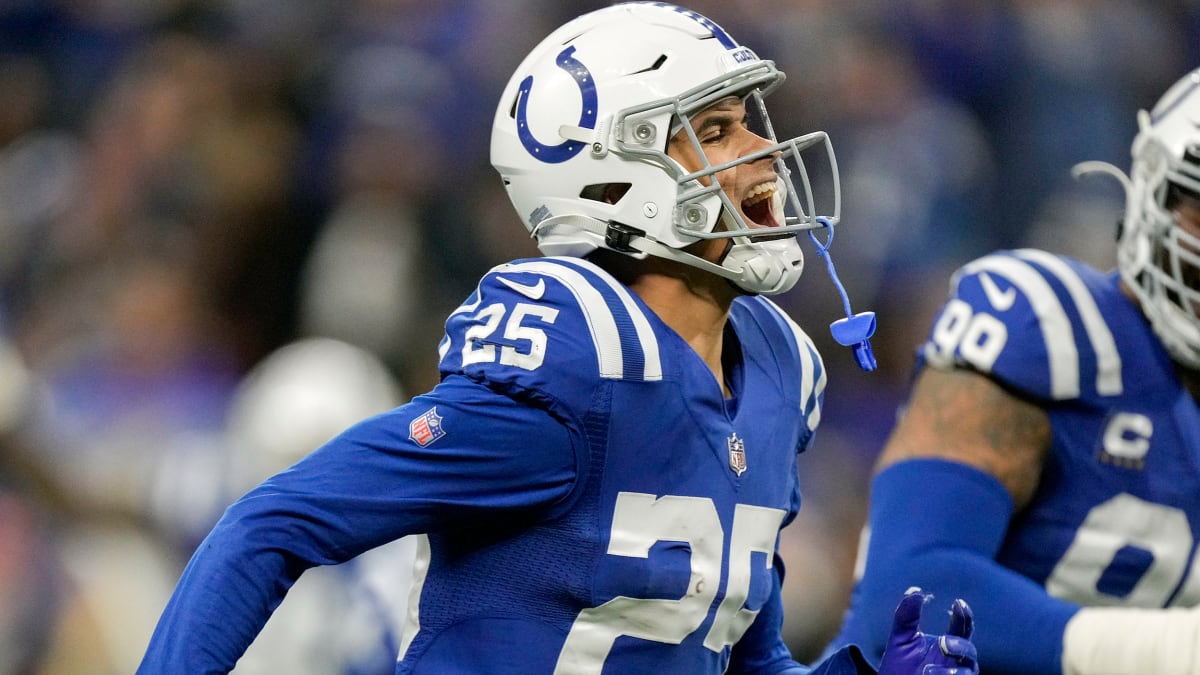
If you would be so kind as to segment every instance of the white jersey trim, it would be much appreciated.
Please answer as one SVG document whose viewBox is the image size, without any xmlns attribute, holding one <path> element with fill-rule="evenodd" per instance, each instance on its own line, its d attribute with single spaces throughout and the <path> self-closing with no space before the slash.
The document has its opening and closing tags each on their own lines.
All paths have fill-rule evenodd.
<svg viewBox="0 0 1200 675">
<path fill-rule="evenodd" d="M 1044 267 L 1061 281 L 1068 291 L 1080 315 L 1097 359 L 1096 389 L 1102 395 L 1118 396 L 1123 392 L 1122 367 L 1121 358 L 1114 339 L 1093 297 L 1082 280 L 1061 258 L 1044 251 L 1033 249 L 1020 249 L 1016 253 L 1020 258 L 1034 262 Z"/>
<path fill-rule="evenodd" d="M 643 379 L 647 381 L 659 381 L 663 379 L 663 369 L 659 344 L 652 327 L 644 312 L 638 305 L 629 290 L 601 268 L 588 260 L 579 258 L 559 258 L 571 264 L 577 264 L 594 272 L 619 298 L 632 320 L 644 358 Z"/>
<path fill-rule="evenodd" d="M 402 661 L 407 653 L 413 640 L 420 629 L 420 619 L 419 612 L 421 596 L 426 578 L 431 558 L 431 550 L 427 534 L 415 535 L 417 548 L 412 570 L 413 573 L 400 646 L 396 662 Z"/>
<path fill-rule="evenodd" d="M 1008 256 L 988 255 L 964 266 L 954 280 L 955 288 L 963 276 L 982 271 L 994 272 L 1003 276 L 1019 288 L 1028 300 L 1037 316 L 1049 362 L 1051 396 L 1056 399 L 1076 398 L 1080 393 L 1079 355 L 1071 324 L 1061 303 L 1044 277 L 1029 264 Z"/>
<path fill-rule="evenodd" d="M 827 375 L 818 351 L 810 338 L 796 322 L 774 302 L 767 298 L 759 296 L 762 301 L 776 312 L 792 332 L 796 340 L 798 353 L 802 364 L 801 395 L 801 407 L 806 410 L 812 401 L 812 413 L 806 418 L 809 431 L 815 431 L 820 422 L 821 416 L 819 397 L 824 391 L 827 381 Z M 814 378 L 814 373 L 821 373 Z"/>
</svg>

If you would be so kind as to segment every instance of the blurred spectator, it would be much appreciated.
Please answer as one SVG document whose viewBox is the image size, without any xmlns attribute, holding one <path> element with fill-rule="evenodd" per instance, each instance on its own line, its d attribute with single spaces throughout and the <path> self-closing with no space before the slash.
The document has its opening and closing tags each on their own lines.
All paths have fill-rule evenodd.
<svg viewBox="0 0 1200 675">
<path fill-rule="evenodd" d="M 19 444 L 16 433 L 28 412 L 33 383 L 23 361 L 6 338 L 0 336 L 0 674 L 33 672 L 46 658 L 67 593 L 65 574 L 49 528 L 47 481 Z"/>
<path fill-rule="evenodd" d="M 183 552 L 190 551 L 224 508 L 204 482 L 213 472 L 197 472 L 198 467 L 213 466 L 219 451 L 226 407 L 238 377 L 232 356 L 213 328 L 194 287 L 165 261 L 130 262 L 88 299 L 94 307 L 79 335 L 61 344 L 38 365 L 42 388 L 28 433 L 30 442 L 71 499 L 80 507 L 156 528 Z"/>
<path fill-rule="evenodd" d="M 1184 35 L 1169 30 L 1169 16 L 1161 3 L 1132 3 L 1115 0 L 1014 0 L 1013 7 L 1019 55 L 1008 77 L 995 127 L 995 140 L 1001 163 L 1005 209 L 1014 215 L 1004 233 L 1006 246 L 1025 241 L 1031 220 L 1045 200 L 1066 190 L 1078 189 L 1068 171 L 1076 162 L 1093 159 L 1128 165 L 1128 146 L 1122 140 L 1133 136 L 1137 108 L 1151 106 L 1157 92 L 1191 66 L 1182 59 Z"/>
</svg>

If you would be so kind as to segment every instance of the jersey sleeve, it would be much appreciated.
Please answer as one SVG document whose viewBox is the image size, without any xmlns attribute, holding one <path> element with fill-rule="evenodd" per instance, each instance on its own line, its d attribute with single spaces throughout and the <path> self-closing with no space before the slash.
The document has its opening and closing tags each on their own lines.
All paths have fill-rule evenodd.
<svg viewBox="0 0 1200 675">
<path fill-rule="evenodd" d="M 878 474 L 872 482 L 868 535 L 861 544 L 860 565 L 865 559 L 839 633 L 828 649 L 857 644 L 876 664 L 883 654 L 896 603 L 907 587 L 918 586 L 944 605 L 961 596 L 972 606 L 977 623 L 973 640 L 988 671 L 1034 675 L 1056 675 L 1061 671 L 1062 631 L 1079 607 L 1048 595 L 1043 587 L 994 561 L 1014 509 L 1009 494 L 995 478 L 967 465 L 939 459 L 914 459 L 894 464 Z M 936 633 L 940 624 L 930 623 Z"/>
<path fill-rule="evenodd" d="M 1115 342 L 1093 290 L 1101 282 L 1098 274 L 1071 260 L 1030 248 L 996 253 L 977 259 L 959 269 L 951 280 L 950 296 L 935 320 L 930 335 L 917 354 L 923 363 L 937 367 L 962 367 L 974 369 L 1036 400 L 1065 400 L 1083 396 L 1119 393 L 1121 389 L 1120 361 Z"/>
<path fill-rule="evenodd" d="M 564 418 L 576 417 L 589 408 L 596 385 L 605 379 L 662 380 L 662 367 L 657 342 L 645 313 L 628 290 L 590 262 L 576 259 L 543 258 L 500 265 L 485 275 L 470 298 L 450 315 L 439 350 L 442 375 L 460 374 L 520 400 L 531 401 Z"/>
<path fill-rule="evenodd" d="M 569 505 L 585 446 L 577 435 L 547 412 L 460 376 L 451 376 L 432 391 L 396 409 L 353 426 L 288 469 L 265 481 L 230 507 L 190 560 L 153 635 L 139 673 L 228 672 L 246 649 L 299 575 L 310 566 L 341 563 L 367 550 L 409 534 L 429 532 L 467 522 L 480 526 L 490 518 L 503 519 L 549 517 Z"/>
</svg>

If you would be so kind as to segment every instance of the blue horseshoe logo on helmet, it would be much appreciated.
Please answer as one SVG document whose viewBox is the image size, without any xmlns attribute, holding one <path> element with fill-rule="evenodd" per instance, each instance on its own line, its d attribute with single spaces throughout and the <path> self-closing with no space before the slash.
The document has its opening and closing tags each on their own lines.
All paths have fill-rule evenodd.
<svg viewBox="0 0 1200 675">
<path fill-rule="evenodd" d="M 559 163 L 574 157 L 583 149 L 585 144 L 578 141 L 568 140 L 553 146 L 543 144 L 536 139 L 528 128 L 527 105 L 534 78 L 530 75 L 524 79 L 520 85 L 516 120 L 518 136 L 522 144 L 532 156 L 546 163 Z M 572 56 L 576 48 L 572 46 L 563 50 L 556 58 L 556 65 L 569 73 L 574 79 L 579 87 L 582 99 L 582 109 L 578 126 L 587 129 L 595 129 L 597 117 L 598 99 L 594 80 L 586 67 Z"/>
</svg>

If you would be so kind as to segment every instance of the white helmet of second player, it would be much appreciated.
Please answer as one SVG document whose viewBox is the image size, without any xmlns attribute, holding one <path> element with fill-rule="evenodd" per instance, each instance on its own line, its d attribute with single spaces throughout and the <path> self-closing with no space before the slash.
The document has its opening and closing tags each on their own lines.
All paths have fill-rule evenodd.
<svg viewBox="0 0 1200 675">
<path fill-rule="evenodd" d="M 1196 69 L 1169 88 L 1150 112 L 1139 113 L 1139 131 L 1132 145 L 1132 166 L 1127 187 L 1127 205 L 1118 250 L 1118 264 L 1123 279 L 1137 297 L 1154 330 L 1175 360 L 1191 368 L 1200 367 L 1200 239 L 1183 228 L 1173 212 L 1176 199 L 1182 194 L 1200 201 L 1200 69 Z"/>
<path fill-rule="evenodd" d="M 384 412 L 406 401 L 403 389 L 384 362 L 373 352 L 340 340 L 324 337 L 306 337 L 281 346 L 255 365 L 239 385 L 231 402 L 228 423 L 228 440 L 231 451 L 230 488 L 238 496 L 273 474 L 283 470 L 346 428 L 367 417 Z"/>
<path fill-rule="evenodd" d="M 619 4 L 580 16 L 549 35 L 520 64 L 501 98 L 493 126 L 491 157 L 521 218 L 544 254 L 582 257 L 601 247 L 640 257 L 652 255 L 676 260 L 716 273 L 750 293 L 779 293 L 791 288 L 801 274 L 803 258 L 796 233 L 836 223 L 840 217 L 840 187 L 831 144 L 823 131 L 777 142 L 761 101 L 785 79 L 783 73 L 729 36 L 716 23 L 692 11 L 659 1 Z M 704 154 L 688 120 L 694 115 L 730 95 L 743 96 L 755 130 L 773 145 L 726 163 L 690 172 L 666 154 L 667 140 L 683 128 L 703 159 Z M 717 179 L 718 172 L 769 156 L 774 157 L 778 179 L 768 212 L 750 222 L 740 212 L 756 213 L 748 205 L 734 204 Z M 808 149 L 825 153 L 823 171 L 829 172 L 832 209 L 817 216 L 813 183 L 801 154 Z M 699 240 L 729 237 L 733 244 L 717 265 L 683 250 Z M 620 186 L 623 196 L 604 198 L 608 186 Z"/>
</svg>

